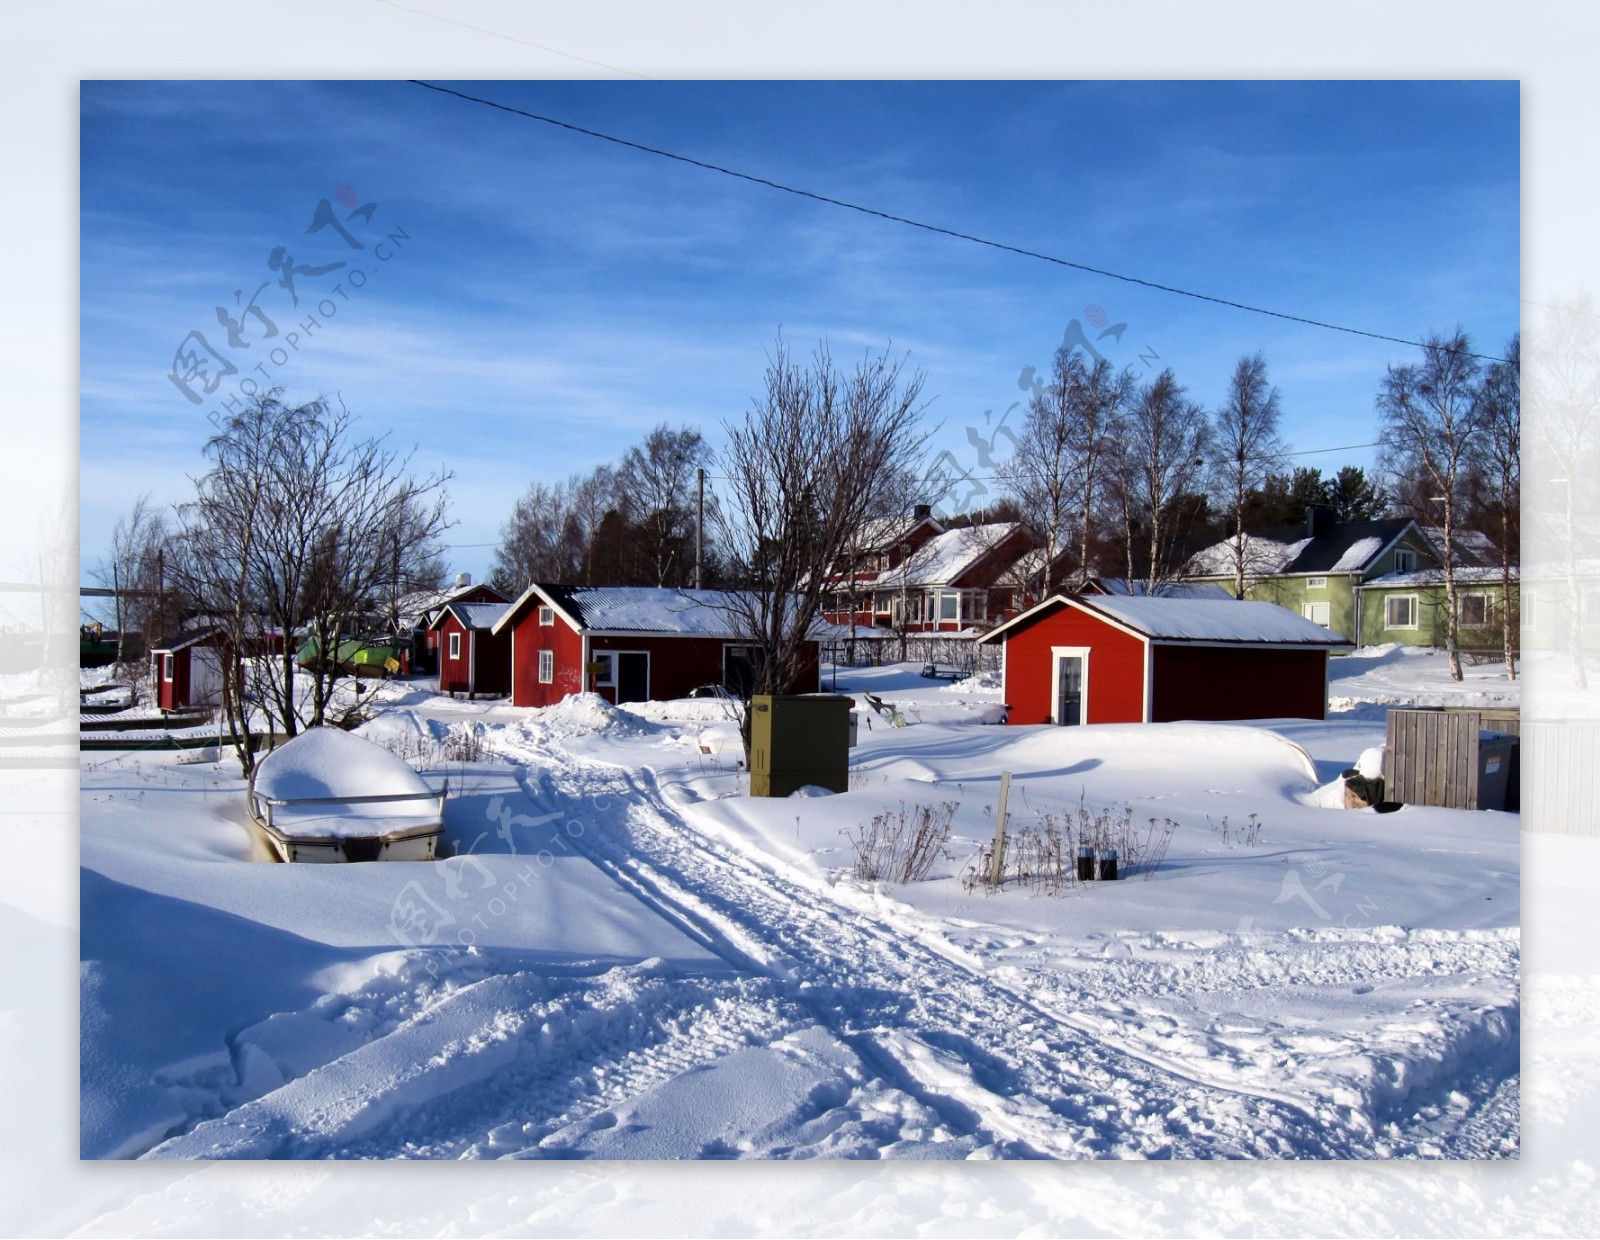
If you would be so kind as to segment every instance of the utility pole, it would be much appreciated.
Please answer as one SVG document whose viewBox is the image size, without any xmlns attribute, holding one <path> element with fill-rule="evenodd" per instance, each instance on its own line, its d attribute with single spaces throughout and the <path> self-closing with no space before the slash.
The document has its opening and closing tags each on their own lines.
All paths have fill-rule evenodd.
<svg viewBox="0 0 1600 1240">
<path fill-rule="evenodd" d="M 697 493 L 694 579 L 694 589 L 702 589 L 703 557 L 704 488 L 705 480 L 705 471 L 703 467 L 697 467 Z"/>
</svg>

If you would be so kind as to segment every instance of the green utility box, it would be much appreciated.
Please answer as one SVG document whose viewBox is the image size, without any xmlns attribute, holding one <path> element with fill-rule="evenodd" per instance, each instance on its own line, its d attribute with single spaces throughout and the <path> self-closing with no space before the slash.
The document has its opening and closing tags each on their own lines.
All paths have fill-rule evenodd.
<svg viewBox="0 0 1600 1240">
<path fill-rule="evenodd" d="M 786 797 L 802 786 L 815 785 L 840 793 L 848 790 L 850 723 L 853 700 L 847 696 L 819 694 L 815 695 L 758 695 L 752 698 L 750 773 L 751 796 Z"/>
</svg>

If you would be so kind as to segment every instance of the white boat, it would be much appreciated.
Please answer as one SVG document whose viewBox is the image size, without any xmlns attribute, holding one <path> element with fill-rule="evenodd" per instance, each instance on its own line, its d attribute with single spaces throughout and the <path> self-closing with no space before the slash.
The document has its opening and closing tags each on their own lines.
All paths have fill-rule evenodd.
<svg viewBox="0 0 1600 1240">
<path fill-rule="evenodd" d="M 266 755 L 257 766 L 248 794 L 250 816 L 275 855 L 285 862 L 426 861 L 434 859 L 449 784 L 436 791 L 404 761 L 383 747 L 339 728 L 319 727 L 304 732 Z"/>
</svg>

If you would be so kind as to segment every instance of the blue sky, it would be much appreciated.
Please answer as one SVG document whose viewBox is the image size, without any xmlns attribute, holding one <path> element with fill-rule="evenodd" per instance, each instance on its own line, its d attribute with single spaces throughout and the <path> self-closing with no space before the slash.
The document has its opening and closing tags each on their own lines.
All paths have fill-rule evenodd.
<svg viewBox="0 0 1600 1240">
<path fill-rule="evenodd" d="M 485 574 L 501 522 L 530 480 L 555 480 L 613 459 L 659 421 L 699 426 L 714 442 L 759 390 L 767 351 L 779 330 L 799 352 L 825 337 L 840 360 L 891 346 L 925 371 L 938 444 L 982 477 L 966 428 L 985 440 L 1014 401 L 1024 366 L 1045 367 L 1068 322 L 1099 306 L 1127 332 L 1101 345 L 1115 363 L 1171 365 L 1194 399 L 1213 406 L 1240 354 L 1263 350 L 1283 398 L 1285 436 L 1302 451 L 1371 441 L 1374 392 L 1387 364 L 1412 360 L 1415 350 L 1216 306 L 965 243 L 774 191 L 394 82 L 87 82 L 81 93 L 81 389 L 82 559 L 103 555 L 113 523 L 146 490 L 165 503 L 185 498 L 215 408 L 259 362 L 297 400 L 336 392 L 369 433 L 387 432 L 425 468 L 451 468 L 453 567 Z M 1348 83 L 745 83 L 513 82 L 453 84 L 471 93 L 802 188 L 1130 275 L 1402 338 L 1465 327 L 1481 353 L 1498 353 L 1519 323 L 1519 89 L 1516 82 Z M 168 379 L 179 344 L 195 329 L 239 370 L 197 406 Z M 256 302 L 280 332 L 270 341 L 259 318 L 243 318 L 244 349 L 230 349 L 216 311 L 267 282 Z M 297 308 L 267 260 L 281 245 L 301 268 L 346 263 L 326 275 L 296 275 Z M 310 223 L 325 198 L 362 249 Z M 1372 461 L 1361 449 L 1300 458 L 1328 470 Z M 300 338 L 284 366 L 270 360 L 292 331 Z M 372 216 L 349 220 L 338 190 Z"/>
</svg>

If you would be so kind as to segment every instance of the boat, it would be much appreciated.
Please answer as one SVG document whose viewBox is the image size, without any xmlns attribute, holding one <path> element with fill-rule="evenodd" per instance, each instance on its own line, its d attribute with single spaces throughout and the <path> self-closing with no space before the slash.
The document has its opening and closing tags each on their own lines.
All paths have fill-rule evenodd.
<svg viewBox="0 0 1600 1240">
<path fill-rule="evenodd" d="M 272 749 L 257 765 L 248 790 L 249 815 L 274 855 L 286 862 L 430 861 L 434 859 L 449 783 L 435 791 L 409 764 L 378 744 L 337 728 L 317 726 Z"/>
</svg>

